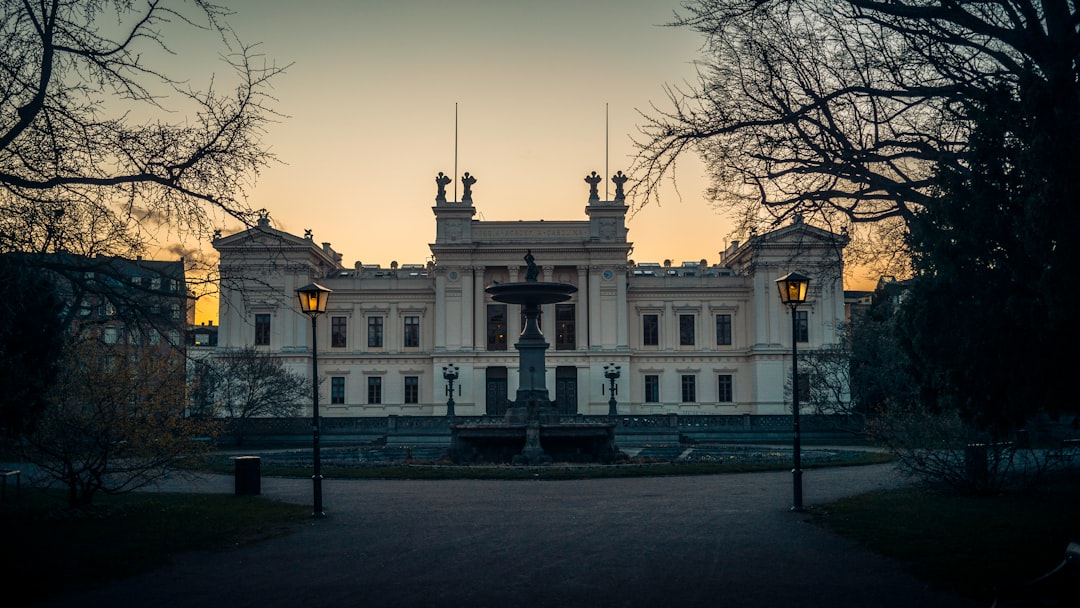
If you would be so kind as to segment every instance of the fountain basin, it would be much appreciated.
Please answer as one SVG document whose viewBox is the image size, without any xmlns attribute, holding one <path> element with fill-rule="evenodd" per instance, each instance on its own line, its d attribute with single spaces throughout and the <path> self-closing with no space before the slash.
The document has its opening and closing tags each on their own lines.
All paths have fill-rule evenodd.
<svg viewBox="0 0 1080 608">
<path fill-rule="evenodd" d="M 499 283 L 489 286 L 484 290 L 491 294 L 495 301 L 511 304 L 526 305 L 532 304 L 537 305 L 557 303 L 566 301 L 577 291 L 577 287 L 568 283 L 546 282 L 528 282 Z"/>
<path fill-rule="evenodd" d="M 452 425 L 453 443 L 451 449 L 451 459 L 456 463 L 479 464 L 541 464 L 537 462 L 521 462 L 521 455 L 526 452 L 529 424 L 497 423 L 485 424 Z M 615 424 L 597 423 L 575 423 L 571 424 L 538 424 L 540 445 L 545 455 L 544 462 L 589 463 L 609 464 L 624 456 L 615 447 Z"/>
</svg>

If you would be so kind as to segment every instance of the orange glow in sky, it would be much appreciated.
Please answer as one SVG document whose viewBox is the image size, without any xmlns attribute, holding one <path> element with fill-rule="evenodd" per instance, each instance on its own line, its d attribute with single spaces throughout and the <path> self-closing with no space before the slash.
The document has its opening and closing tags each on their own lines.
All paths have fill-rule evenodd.
<svg viewBox="0 0 1080 608">
<path fill-rule="evenodd" d="M 330 242 L 346 264 L 424 263 L 435 235 L 434 202 L 437 172 L 455 172 L 455 107 L 457 103 L 457 177 L 467 171 L 479 179 L 472 189 L 478 220 L 585 220 L 589 172 L 629 170 L 640 111 L 668 107 L 663 86 L 693 81 L 702 38 L 688 29 L 664 27 L 680 4 L 677 0 L 418 1 L 364 2 L 233 0 L 227 5 L 237 13 L 230 20 L 243 42 L 261 41 L 260 52 L 279 65 L 294 64 L 274 83 L 275 109 L 288 117 L 271 127 L 264 140 L 282 162 L 264 170 L 248 194 L 251 207 L 268 209 L 275 227 L 299 235 L 311 228 L 316 242 Z M 661 205 L 650 204 L 628 219 L 634 261 L 716 261 L 732 235 L 732 223 L 713 210 L 702 194 L 707 185 L 700 162 L 688 157 L 676 173 L 677 185 L 662 192 Z M 197 321 L 216 316 L 216 309 L 200 304 Z"/>
</svg>

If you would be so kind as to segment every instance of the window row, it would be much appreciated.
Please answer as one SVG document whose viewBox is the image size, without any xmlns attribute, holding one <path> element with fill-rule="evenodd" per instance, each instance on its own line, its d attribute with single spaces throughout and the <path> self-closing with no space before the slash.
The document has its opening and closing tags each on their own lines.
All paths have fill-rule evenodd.
<svg viewBox="0 0 1080 608">
<path fill-rule="evenodd" d="M 696 346 L 697 338 L 697 314 L 679 314 L 678 319 L 678 346 Z M 647 346 L 660 346 L 660 314 L 643 314 L 642 319 L 642 345 Z M 732 314 L 716 314 L 715 319 L 715 345 L 720 346 L 729 346 L 733 344 Z M 802 343 L 809 342 L 808 321 L 808 311 L 796 311 L 796 321 L 797 341 Z"/>
<path fill-rule="evenodd" d="M 420 404 L 420 385 L 418 376 L 403 376 L 403 404 Z M 368 376 L 367 380 L 366 389 L 367 394 L 365 404 L 383 404 L 383 376 Z M 342 376 L 330 376 L 330 404 L 346 404 L 346 378 Z"/>
<path fill-rule="evenodd" d="M 507 327 L 508 309 L 506 304 L 488 304 L 487 309 L 486 338 L 486 348 L 490 351 L 508 351 Z M 555 327 L 554 346 L 555 350 L 576 350 L 576 304 L 555 304 Z M 524 327 L 524 316 L 520 322 Z"/>
<path fill-rule="evenodd" d="M 574 304 L 555 304 L 555 350 L 576 350 L 576 310 Z M 507 322 L 507 304 L 488 304 L 487 309 L 487 331 L 486 348 L 490 351 L 508 351 Z M 679 314 L 678 319 L 678 346 L 697 346 L 697 316 L 693 314 Z M 660 316 L 656 314 L 643 314 L 642 319 L 642 345 L 647 346 L 660 346 Z M 330 316 L 331 348 L 344 348 L 348 347 L 348 316 Z M 715 319 L 715 344 L 720 347 L 733 345 L 732 314 L 716 314 Z M 402 345 L 406 348 L 418 348 L 420 344 L 420 316 L 404 316 L 403 321 Z M 369 316 L 367 320 L 367 348 L 380 348 L 384 347 L 384 331 L 385 319 L 381 316 Z M 270 345 L 271 314 L 255 314 L 255 345 Z M 804 343 L 809 342 L 808 311 L 796 311 L 797 342 Z"/>
<path fill-rule="evenodd" d="M 335 348 L 346 348 L 349 342 L 348 337 L 348 317 L 342 316 L 330 316 L 330 347 Z M 420 316 L 404 316 L 403 321 L 402 346 L 408 348 L 420 348 Z M 367 320 L 367 347 L 372 348 L 382 348 L 384 344 L 384 316 L 369 316 Z M 271 327 L 271 314 L 255 314 L 255 327 L 254 344 L 258 346 L 265 346 L 270 344 Z"/>
<path fill-rule="evenodd" d="M 116 344 L 126 335 L 128 345 L 139 346 L 145 345 L 152 346 L 160 345 L 163 333 L 153 328 L 145 330 L 119 328 L 110 326 L 104 328 L 101 335 L 102 341 L 106 344 Z M 180 343 L 180 330 L 174 329 L 166 333 L 169 344 L 177 347 Z"/>
<path fill-rule="evenodd" d="M 692 374 L 682 374 L 679 379 L 680 403 L 693 403 L 698 401 L 697 388 L 697 376 Z M 645 403 L 661 403 L 660 376 L 653 374 L 645 374 L 644 379 L 644 394 L 643 399 Z M 719 374 L 717 378 L 717 403 L 730 403 L 734 401 L 733 394 L 733 376 L 729 374 Z"/>
<path fill-rule="evenodd" d="M 163 281 L 161 277 L 148 277 L 148 281 L 144 281 L 144 277 L 138 275 L 134 275 L 129 278 L 132 285 L 142 286 L 145 285 L 152 291 L 162 291 Z M 174 292 L 180 292 L 180 285 L 178 279 L 166 279 L 164 283 L 165 291 Z"/>
</svg>

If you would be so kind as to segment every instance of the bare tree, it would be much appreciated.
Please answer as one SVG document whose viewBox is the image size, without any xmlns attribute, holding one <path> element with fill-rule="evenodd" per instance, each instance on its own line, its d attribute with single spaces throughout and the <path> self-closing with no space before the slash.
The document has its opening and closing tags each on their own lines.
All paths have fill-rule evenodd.
<svg viewBox="0 0 1080 608">
<path fill-rule="evenodd" d="M 296 416 L 300 413 L 302 401 L 309 395 L 310 386 L 306 378 L 286 369 L 280 358 L 251 347 L 228 351 L 213 360 L 210 391 L 217 415 L 232 418 L 232 429 L 237 445 L 243 444 L 249 422 L 252 418 Z"/>
<path fill-rule="evenodd" d="M 281 70 L 238 39 L 227 24 L 228 10 L 204 0 L 131 2 L 123 0 L 47 0 L 35 2 L 5 0 L 0 11 L 0 163 L 0 251 L 43 252 L 63 251 L 89 257 L 104 253 L 134 258 L 154 242 L 192 236 L 205 241 L 226 217 L 250 224 L 253 218 L 244 194 L 256 172 L 274 159 L 261 140 L 265 126 L 277 116 L 270 107 L 269 83 Z M 186 31 L 212 37 L 220 46 L 225 75 L 213 75 L 199 85 L 165 67 L 173 52 L 166 39 Z"/>
<path fill-rule="evenodd" d="M 701 32 L 705 39 L 697 82 L 668 88 L 668 104 L 645 112 L 635 172 L 641 205 L 655 198 L 660 183 L 673 175 L 679 158 L 688 152 L 703 157 L 713 182 L 708 194 L 720 207 L 734 212 L 746 228 L 799 213 L 829 223 L 873 224 L 876 230 L 901 231 L 919 209 L 935 200 L 933 172 L 939 166 L 962 167 L 969 133 L 968 112 L 988 92 L 1004 86 L 1020 97 L 1039 97 L 1043 108 L 1038 128 L 1061 151 L 1073 130 L 1060 128 L 1062 121 L 1075 120 L 1080 103 L 1077 85 L 1080 7 L 1069 0 L 998 0 L 986 2 L 903 0 L 700 0 L 686 3 L 672 24 Z M 881 238 L 877 246 L 903 241 Z"/>
<path fill-rule="evenodd" d="M 66 487 L 71 506 L 88 505 L 98 493 L 112 494 L 131 491 L 160 479 L 179 458 L 196 455 L 208 449 L 210 442 L 197 440 L 215 435 L 213 421 L 189 418 L 184 415 L 188 400 L 183 356 L 166 348 L 135 347 L 121 343 L 108 345 L 92 339 L 83 339 L 71 345 L 63 358 L 58 379 L 47 395 L 48 405 L 27 443 L 28 459 L 36 464 L 44 474 Z"/>
<path fill-rule="evenodd" d="M 850 377 L 851 350 L 845 343 L 826 344 L 819 348 L 806 350 L 799 353 L 800 382 L 806 385 L 799 387 L 806 407 L 816 414 L 827 415 L 841 415 L 860 418 L 865 423 L 865 415 L 851 399 Z"/>
</svg>

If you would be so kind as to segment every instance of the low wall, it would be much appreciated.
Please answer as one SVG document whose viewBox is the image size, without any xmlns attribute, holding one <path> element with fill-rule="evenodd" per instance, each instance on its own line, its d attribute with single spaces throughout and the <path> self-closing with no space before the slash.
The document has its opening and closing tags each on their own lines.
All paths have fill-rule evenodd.
<svg viewBox="0 0 1080 608">
<path fill-rule="evenodd" d="M 706 444 L 720 443 L 785 442 L 792 439 L 792 417 L 788 415 L 667 415 L 582 416 L 562 417 L 563 422 L 616 424 L 616 443 L 621 447 Z M 451 446 L 450 424 L 498 423 L 498 418 L 482 416 L 460 416 L 452 419 L 444 416 L 389 416 L 385 417 L 343 417 L 323 418 L 320 429 L 322 445 L 384 445 L 392 447 L 431 446 Z M 258 445 L 309 444 L 312 437 L 311 420 L 306 418 L 260 418 L 247 421 L 243 445 Z M 813 442 L 844 440 L 863 437 L 860 423 L 848 417 L 803 415 L 800 419 L 803 440 Z M 221 441 L 226 445 L 235 444 L 235 434 L 227 430 Z"/>
</svg>

